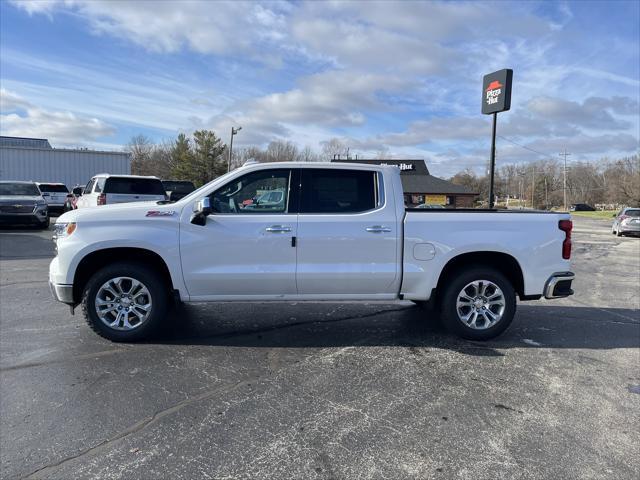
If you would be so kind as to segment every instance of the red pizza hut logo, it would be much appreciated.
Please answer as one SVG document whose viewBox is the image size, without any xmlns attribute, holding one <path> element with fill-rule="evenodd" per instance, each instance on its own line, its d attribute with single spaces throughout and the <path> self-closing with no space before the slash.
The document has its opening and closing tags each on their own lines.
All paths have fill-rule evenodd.
<svg viewBox="0 0 640 480">
<path fill-rule="evenodd" d="M 491 82 L 488 86 L 486 90 L 486 95 L 485 100 L 488 106 L 489 105 L 497 104 L 500 93 L 501 95 L 503 85 L 497 80 Z"/>
</svg>

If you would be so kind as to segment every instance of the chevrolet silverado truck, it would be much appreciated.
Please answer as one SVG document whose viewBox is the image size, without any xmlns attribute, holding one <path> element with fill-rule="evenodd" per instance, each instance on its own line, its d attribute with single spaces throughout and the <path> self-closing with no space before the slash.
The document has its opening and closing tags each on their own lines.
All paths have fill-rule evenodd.
<svg viewBox="0 0 640 480">
<path fill-rule="evenodd" d="M 517 296 L 521 300 L 565 297 L 573 293 L 570 266 L 572 224 L 568 213 L 483 210 L 405 209 L 399 169 L 389 166 L 326 163 L 254 163 L 237 169 L 210 182 L 175 203 L 149 202 L 73 210 L 57 218 L 54 238 L 58 255 L 50 263 L 49 280 L 53 296 L 73 309 L 80 304 L 87 323 L 96 333 L 113 341 L 135 341 L 149 336 L 166 318 L 173 303 L 231 301 L 392 301 L 404 299 L 433 308 L 448 329 L 465 338 L 480 340 L 492 338 L 504 331 L 514 318 Z M 269 191 L 284 192 L 283 202 L 266 202 L 256 205 L 250 201 Z"/>
</svg>

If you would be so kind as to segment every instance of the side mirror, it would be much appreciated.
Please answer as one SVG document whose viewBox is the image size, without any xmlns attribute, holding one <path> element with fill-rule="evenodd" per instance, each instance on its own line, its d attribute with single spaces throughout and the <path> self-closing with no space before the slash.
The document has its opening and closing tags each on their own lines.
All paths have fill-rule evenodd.
<svg viewBox="0 0 640 480">
<path fill-rule="evenodd" d="M 211 201 L 209 197 L 205 197 L 195 203 L 193 209 L 193 213 L 191 217 L 191 223 L 202 226 L 206 225 L 206 219 L 208 215 L 212 213 Z"/>
<path fill-rule="evenodd" d="M 76 196 L 81 196 L 83 191 L 83 187 L 76 187 L 72 189 L 72 194 Z"/>
</svg>

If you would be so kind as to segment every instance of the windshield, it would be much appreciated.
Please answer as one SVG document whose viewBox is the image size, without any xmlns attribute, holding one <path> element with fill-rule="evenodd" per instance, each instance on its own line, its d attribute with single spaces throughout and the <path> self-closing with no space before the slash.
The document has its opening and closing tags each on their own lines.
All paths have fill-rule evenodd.
<svg viewBox="0 0 640 480">
<path fill-rule="evenodd" d="M 40 183 L 39 188 L 41 192 L 66 193 L 69 192 L 66 186 L 61 184 L 41 184 Z"/>
<path fill-rule="evenodd" d="M 40 192 L 34 183 L 0 183 L 0 195 L 7 196 L 40 196 Z"/>
<path fill-rule="evenodd" d="M 185 197 L 180 200 L 180 202 L 187 202 L 198 197 L 199 194 L 210 186 L 216 183 L 223 181 L 233 173 L 237 171 L 235 170 L 227 173 L 221 176 L 216 178 L 209 182 L 203 185 Z"/>
</svg>

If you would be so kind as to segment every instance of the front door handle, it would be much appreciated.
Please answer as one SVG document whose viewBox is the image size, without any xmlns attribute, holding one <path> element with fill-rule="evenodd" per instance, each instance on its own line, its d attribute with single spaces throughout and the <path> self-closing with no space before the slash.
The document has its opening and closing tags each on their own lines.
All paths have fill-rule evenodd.
<svg viewBox="0 0 640 480">
<path fill-rule="evenodd" d="M 282 225 L 272 225 L 272 226 L 265 228 L 266 232 L 273 233 L 289 233 L 292 231 L 290 227 Z"/>
<path fill-rule="evenodd" d="M 368 232 L 373 233 L 387 233 L 391 232 L 391 228 L 379 225 L 374 225 L 376 226 L 371 226 L 364 229 Z"/>
</svg>

